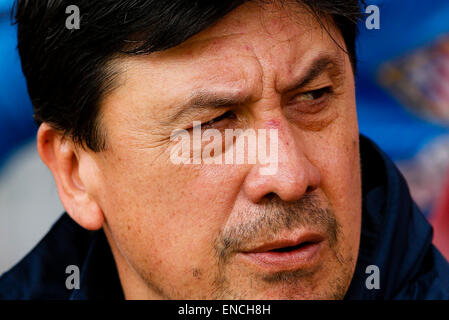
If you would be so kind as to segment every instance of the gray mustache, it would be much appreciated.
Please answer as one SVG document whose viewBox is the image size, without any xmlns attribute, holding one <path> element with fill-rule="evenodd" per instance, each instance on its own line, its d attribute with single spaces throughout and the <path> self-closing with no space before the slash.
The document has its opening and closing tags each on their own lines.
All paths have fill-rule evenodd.
<svg viewBox="0 0 449 320">
<path fill-rule="evenodd" d="M 267 198 L 256 207 L 251 209 L 250 215 L 253 219 L 226 230 L 219 236 L 215 243 L 215 247 L 216 253 L 221 263 L 225 263 L 233 253 L 240 251 L 243 247 L 256 240 L 262 239 L 268 241 L 275 239 L 277 234 L 282 231 L 302 228 L 306 228 L 321 232 L 327 237 L 331 248 L 335 246 L 339 237 L 340 230 L 340 226 L 333 211 L 329 205 L 323 206 L 322 202 L 316 194 L 306 194 L 299 200 L 292 202 L 286 202 L 282 200 L 276 195 Z"/>
</svg>

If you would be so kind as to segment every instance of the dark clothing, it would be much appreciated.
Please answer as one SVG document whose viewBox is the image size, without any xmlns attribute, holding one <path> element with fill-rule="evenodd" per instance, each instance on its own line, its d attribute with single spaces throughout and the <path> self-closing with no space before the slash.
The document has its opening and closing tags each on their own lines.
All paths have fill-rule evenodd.
<svg viewBox="0 0 449 320">
<path fill-rule="evenodd" d="M 363 205 L 361 241 L 356 270 L 345 299 L 449 299 L 449 264 L 432 244 L 432 229 L 411 198 L 405 181 L 392 162 L 369 140 L 361 135 L 360 145 L 362 162 Z M 0 277 L 0 299 L 124 299 L 113 256 L 103 231 L 87 231 L 76 224 L 65 213 L 56 223 L 40 243 L 18 264 Z M 66 289 L 66 268 L 70 265 L 80 266 L 80 290 L 70 290 Z M 366 280 L 371 273 L 365 273 L 368 265 L 376 265 L 380 271 L 380 288 L 368 290 Z"/>
</svg>

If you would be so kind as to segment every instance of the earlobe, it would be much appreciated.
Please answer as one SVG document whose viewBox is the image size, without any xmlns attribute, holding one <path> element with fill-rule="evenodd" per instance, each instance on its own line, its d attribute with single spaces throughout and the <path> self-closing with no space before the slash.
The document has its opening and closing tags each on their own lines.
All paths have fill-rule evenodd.
<svg viewBox="0 0 449 320">
<path fill-rule="evenodd" d="M 37 138 L 37 149 L 42 160 L 51 171 L 54 177 L 61 202 L 69 215 L 82 227 L 89 230 L 96 230 L 102 227 L 104 220 L 103 213 L 99 205 L 95 200 L 93 186 L 96 185 L 93 181 L 96 177 L 92 174 L 83 174 L 83 171 L 92 172 L 91 168 L 92 162 L 88 159 L 84 160 L 80 157 L 90 157 L 87 152 L 77 152 L 77 148 L 71 140 L 63 137 L 61 133 L 45 123 L 42 123 L 38 131 Z"/>
</svg>

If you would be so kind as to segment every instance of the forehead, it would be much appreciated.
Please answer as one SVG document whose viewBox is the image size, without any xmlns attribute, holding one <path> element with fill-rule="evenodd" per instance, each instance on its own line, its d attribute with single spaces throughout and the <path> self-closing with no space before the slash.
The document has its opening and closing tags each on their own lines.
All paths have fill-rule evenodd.
<svg viewBox="0 0 449 320">
<path fill-rule="evenodd" d="M 191 49 L 190 53 L 199 53 L 221 50 L 230 47 L 231 43 L 236 45 L 245 43 L 271 46 L 276 43 L 283 44 L 287 43 L 302 35 L 303 36 L 321 28 L 318 22 L 308 11 L 298 4 L 293 4 L 282 6 L 274 4 L 259 4 L 254 2 L 250 2 L 242 5 L 220 20 L 216 24 L 191 38 L 173 50 L 172 51 L 178 53 L 183 50 Z"/>
<path fill-rule="evenodd" d="M 129 93 L 134 90 L 142 98 L 152 99 L 154 109 L 160 115 L 157 104 L 161 101 L 161 106 L 168 110 L 171 102 L 178 103 L 193 90 L 206 86 L 214 90 L 231 90 L 251 92 L 256 95 L 262 91 L 264 86 L 287 86 L 293 77 L 303 71 L 314 58 L 324 53 L 331 56 L 341 57 L 341 50 L 312 14 L 298 4 L 286 4 L 282 6 L 274 4 L 261 4 L 250 2 L 239 7 L 220 20 L 214 25 L 174 48 L 152 54 L 121 59 L 119 63 L 122 91 Z M 344 46 L 341 36 L 329 21 L 323 17 L 323 22 L 332 36 Z M 154 101 L 156 95 L 165 99 Z"/>
<path fill-rule="evenodd" d="M 152 54 L 152 59 L 160 61 L 174 59 L 185 62 L 212 56 L 225 57 L 252 51 L 257 54 L 272 53 L 280 49 L 295 51 L 296 55 L 301 55 L 312 44 L 318 51 L 320 46 L 330 44 L 325 40 L 331 40 L 317 20 L 309 11 L 299 4 L 280 5 L 275 3 L 271 4 L 259 4 L 255 2 L 250 2 L 242 5 L 227 15 L 212 26 L 196 35 L 174 48 Z M 321 17 L 322 22 L 326 23 L 326 28 L 338 38 L 338 34 L 330 22 L 330 18 Z"/>
<path fill-rule="evenodd" d="M 253 57 L 266 60 L 272 58 L 272 64 L 279 53 L 284 53 L 283 59 L 293 59 L 304 56 L 311 48 L 315 51 L 328 51 L 330 46 L 334 49 L 333 41 L 311 13 L 301 5 L 296 3 L 286 4 L 249 2 L 240 6 L 220 20 L 214 25 L 194 36 L 176 47 L 160 52 L 152 53 L 149 58 L 143 55 L 141 60 L 146 60 L 148 66 L 155 68 L 159 66 L 166 68 L 165 64 L 170 62 L 183 67 L 196 66 L 200 63 L 207 63 L 212 59 L 226 59 L 230 62 L 238 56 Z M 337 40 L 339 36 L 330 20 L 322 17 L 322 21 Z M 285 53 L 291 55 L 286 57 Z"/>
</svg>

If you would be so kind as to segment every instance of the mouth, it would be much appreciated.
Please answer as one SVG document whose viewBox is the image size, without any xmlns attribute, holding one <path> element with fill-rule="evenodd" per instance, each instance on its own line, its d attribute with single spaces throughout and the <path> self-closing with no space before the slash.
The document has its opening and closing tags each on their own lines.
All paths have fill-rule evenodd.
<svg viewBox="0 0 449 320">
<path fill-rule="evenodd" d="M 294 270 L 312 267 L 319 262 L 320 254 L 324 246 L 325 240 L 323 236 L 318 234 L 308 233 L 309 234 L 304 234 L 297 238 L 281 239 L 267 243 L 253 249 L 241 252 L 244 257 L 265 270 L 270 271 Z"/>
</svg>

